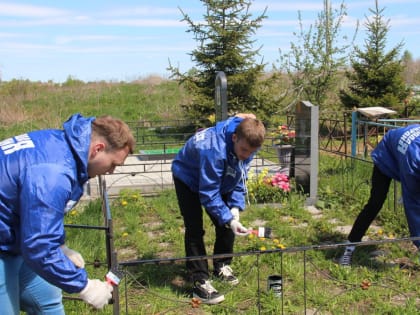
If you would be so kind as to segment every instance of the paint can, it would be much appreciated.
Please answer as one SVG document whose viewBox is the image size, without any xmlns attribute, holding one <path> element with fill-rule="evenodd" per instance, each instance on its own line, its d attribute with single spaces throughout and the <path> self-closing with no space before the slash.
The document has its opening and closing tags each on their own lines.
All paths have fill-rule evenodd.
<svg viewBox="0 0 420 315">
<path fill-rule="evenodd" d="M 280 297 L 282 296 L 282 276 L 280 275 L 271 275 L 269 276 L 268 277 L 267 284 L 267 288 L 268 292 L 272 291 L 275 297 Z"/>
<path fill-rule="evenodd" d="M 116 271 L 115 273 L 110 270 L 106 275 L 105 278 L 107 283 L 114 286 L 118 286 L 120 282 L 120 279 L 119 274 L 118 276 Z"/>
<path fill-rule="evenodd" d="M 258 229 L 254 230 L 250 230 L 250 233 L 256 235 L 257 237 L 264 238 L 271 238 L 271 233 L 272 229 L 268 227 L 259 227 Z"/>
</svg>

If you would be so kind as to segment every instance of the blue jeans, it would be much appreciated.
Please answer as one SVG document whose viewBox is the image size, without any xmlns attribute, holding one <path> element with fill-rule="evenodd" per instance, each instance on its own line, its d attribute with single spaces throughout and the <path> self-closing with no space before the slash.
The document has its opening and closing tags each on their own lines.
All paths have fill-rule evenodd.
<svg viewBox="0 0 420 315">
<path fill-rule="evenodd" d="M 61 315 L 65 314 L 62 302 L 62 295 L 60 289 L 52 285 L 36 274 L 26 264 L 21 256 L 16 256 L 0 253 L 0 306 L 2 314 L 19 315 L 20 310 L 32 315 Z"/>
</svg>

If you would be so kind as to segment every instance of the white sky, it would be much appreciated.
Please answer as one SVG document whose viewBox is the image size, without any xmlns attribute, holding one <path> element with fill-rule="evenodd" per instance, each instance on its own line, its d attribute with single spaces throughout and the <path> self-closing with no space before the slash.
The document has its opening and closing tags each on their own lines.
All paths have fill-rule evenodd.
<svg viewBox="0 0 420 315">
<path fill-rule="evenodd" d="M 0 0 L 0 78 L 5 81 L 13 79 L 28 79 L 32 81 L 45 81 L 64 82 L 68 76 L 85 81 L 129 81 L 153 75 L 168 77 L 169 60 L 183 71 L 188 71 L 193 65 L 189 54 L 197 45 L 186 24 L 181 22 L 182 16 L 180 9 L 192 17 L 194 22 L 200 22 L 205 11 L 200 0 L 86 0 L 52 0 L 4 1 Z M 290 42 L 297 40 L 293 33 L 299 30 L 298 13 L 300 10 L 305 30 L 317 20 L 317 15 L 323 10 L 323 0 L 254 0 L 251 9 L 254 18 L 261 14 L 266 6 L 268 19 L 264 19 L 255 37 L 255 48 L 262 47 L 258 61 L 278 64 L 279 50 L 286 51 L 290 48 Z M 405 42 L 402 50 L 408 50 L 415 59 L 420 58 L 420 0 L 379 0 L 379 7 L 384 9 L 383 14 L 386 20 L 390 20 L 390 31 L 387 36 L 389 49 L 401 41 Z M 367 35 L 363 25 L 370 14 L 369 9 L 375 6 L 375 0 L 346 0 L 347 16 L 342 27 L 342 34 L 353 35 L 357 19 L 361 24 L 356 40 L 358 45 L 362 46 Z M 342 1 L 331 0 L 333 7 L 337 7 Z"/>
</svg>

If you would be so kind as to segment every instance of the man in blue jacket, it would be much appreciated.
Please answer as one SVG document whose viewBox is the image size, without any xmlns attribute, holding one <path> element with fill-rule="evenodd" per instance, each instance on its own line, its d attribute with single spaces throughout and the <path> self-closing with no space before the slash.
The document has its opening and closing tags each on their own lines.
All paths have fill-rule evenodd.
<svg viewBox="0 0 420 315">
<path fill-rule="evenodd" d="M 135 141 L 127 125 L 121 121 L 109 116 L 85 118 L 76 113 L 63 124 L 63 130 L 54 129 L 34 131 L 3 140 L 0 144 L 0 306 L 1 314 L 18 315 L 20 310 L 33 314 L 64 314 L 61 289 L 69 293 L 79 293 L 82 299 L 96 308 L 102 308 L 111 297 L 112 286 L 103 281 L 88 278 L 81 255 L 65 246 L 64 216 L 77 202 L 83 194 L 83 186 L 89 179 L 101 174 L 112 173 L 117 165 L 122 165 L 129 153 L 133 152 Z"/>
<path fill-rule="evenodd" d="M 263 144 L 265 133 L 264 125 L 251 114 L 240 114 L 218 123 L 213 127 L 202 130 L 190 138 L 174 159 L 172 166 L 173 177 L 179 205 L 184 220 L 185 230 L 185 250 L 187 256 L 206 256 L 206 251 L 203 239 L 205 232 L 203 228 L 203 208 L 207 213 L 215 227 L 216 240 L 214 246 L 214 254 L 233 254 L 234 235 L 246 235 L 250 232 L 239 222 L 239 212 L 245 209 L 246 174 L 250 163 L 256 152 Z M 186 265 L 194 284 L 193 296 L 208 304 L 216 304 L 224 301 L 224 296 L 218 293 L 209 280 L 208 261 L 203 260 L 188 260 Z M 234 276 L 230 265 L 232 257 L 213 259 L 214 275 L 233 284 L 238 284 L 238 279 Z"/>
<path fill-rule="evenodd" d="M 361 241 L 364 235 L 384 204 L 390 185 L 392 179 L 401 182 L 403 203 L 410 233 L 412 237 L 416 237 L 420 236 L 420 125 L 416 124 L 394 129 L 387 132 L 382 140 L 371 154 L 374 164 L 371 182 L 370 198 L 356 219 L 347 240 L 352 243 Z M 339 259 L 338 263 L 344 266 L 350 266 L 355 245 L 347 245 L 343 254 Z M 420 248 L 420 241 L 413 242 L 416 247 Z"/>
</svg>

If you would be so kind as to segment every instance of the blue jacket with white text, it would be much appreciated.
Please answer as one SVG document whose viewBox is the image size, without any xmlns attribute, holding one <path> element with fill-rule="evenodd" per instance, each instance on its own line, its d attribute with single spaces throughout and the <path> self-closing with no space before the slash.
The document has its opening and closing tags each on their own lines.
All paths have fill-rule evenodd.
<svg viewBox="0 0 420 315">
<path fill-rule="evenodd" d="M 234 152 L 234 146 L 232 137 L 237 127 L 243 119 L 239 117 L 232 117 L 224 121 L 219 122 L 213 127 L 208 128 L 198 132 L 190 138 L 176 156 L 172 164 L 172 170 L 173 176 L 180 180 L 188 186 L 190 190 L 199 194 L 200 200 L 202 205 L 218 222 L 221 225 L 225 224 L 233 218 L 229 208 L 236 207 L 244 211 L 245 206 L 245 192 L 246 186 L 245 179 L 249 164 L 255 154 L 253 154 L 247 159 L 243 161 L 238 160 Z"/>
<path fill-rule="evenodd" d="M 420 125 L 414 124 L 408 126 L 390 130 L 387 132 L 382 140 L 374 150 L 371 155 L 375 164 L 384 174 L 393 179 L 401 182 L 403 203 L 411 236 L 416 237 L 420 236 Z M 414 241 L 414 244 L 420 248 L 420 241 Z"/>
<path fill-rule="evenodd" d="M 91 123 L 95 117 L 86 118 L 76 113 L 63 124 L 63 130 L 53 129 L 34 131 L 0 141 L 0 253 L 15 255 L 22 255 L 26 263 L 31 267 L 33 271 L 52 284 L 70 293 L 80 292 L 87 285 L 87 275 L 85 270 L 77 268 L 63 253 L 60 247 L 65 242 L 64 217 L 65 213 L 73 207 L 81 197 L 83 193 L 83 186 L 88 180 L 87 166 L 91 132 Z"/>
</svg>

